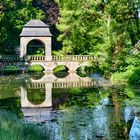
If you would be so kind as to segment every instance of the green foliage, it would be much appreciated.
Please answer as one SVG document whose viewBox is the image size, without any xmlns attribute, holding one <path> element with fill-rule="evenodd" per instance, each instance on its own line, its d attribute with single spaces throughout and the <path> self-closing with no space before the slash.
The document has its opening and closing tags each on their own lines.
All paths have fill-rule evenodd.
<svg viewBox="0 0 140 140">
<path fill-rule="evenodd" d="M 36 52 L 35 56 L 36 55 L 37 55 L 40 56 L 38 55 L 43 56 L 44 54 L 44 49 L 43 48 L 39 48 Z"/>
<path fill-rule="evenodd" d="M 114 83 L 127 82 L 131 84 L 136 84 L 134 85 L 139 84 L 140 84 L 140 67 L 136 67 L 132 65 L 130 67 L 129 65 L 126 69 L 126 71 L 122 72 L 117 72 L 113 73 L 111 77 L 111 81 Z"/>
<path fill-rule="evenodd" d="M 59 23 L 57 24 L 57 28 L 61 31 L 61 35 L 58 38 L 59 41 L 62 41 L 63 46 L 63 50 L 62 50 L 64 54 L 87 54 L 91 51 L 93 50 L 93 46 L 97 45 L 98 43 L 103 42 L 101 37 L 101 33 L 97 31 L 100 31 L 101 29 L 100 28 L 102 24 L 102 21 L 99 19 L 100 15 L 100 10 L 98 10 L 99 6 L 99 3 L 95 1 L 85 1 L 81 0 L 77 1 L 73 0 L 65 1 L 67 0 L 61 0 L 63 1 L 56 0 L 57 4 L 58 3 L 60 10 L 61 17 L 59 17 Z"/>
<path fill-rule="evenodd" d="M 126 43 L 129 39 L 129 31 L 128 33 L 129 22 L 133 15 L 130 11 L 131 10 L 127 0 L 117 1 L 117 2 L 114 0 L 105 2 L 100 0 L 94 0 L 89 1 L 87 0 L 83 1 L 83 0 L 78 1 L 74 0 L 67 0 L 69 1 L 63 0 L 55 0 L 58 4 L 60 9 L 60 13 L 59 22 L 56 27 L 61 31 L 61 35 L 58 38 L 59 41 L 62 41 L 63 46 L 63 50 L 66 54 L 69 53 L 82 54 L 87 54 L 91 52 L 95 55 L 100 57 L 101 56 L 103 60 L 107 57 L 111 55 L 112 57 L 122 50 Z"/>
<path fill-rule="evenodd" d="M 36 65 L 29 66 L 27 71 L 30 72 L 43 72 L 44 70 L 44 69 L 41 65 L 35 64 Z"/>
<path fill-rule="evenodd" d="M 67 67 L 63 65 L 60 65 L 55 68 L 53 70 L 54 73 L 63 72 L 69 71 L 68 70 L 68 68 Z"/>
<path fill-rule="evenodd" d="M 4 67 L 2 70 L 1 68 L 1 73 L 4 74 L 17 74 L 21 73 L 21 69 L 19 67 L 15 66 L 8 66 Z"/>
<path fill-rule="evenodd" d="M 19 42 L 19 35 L 24 24 L 31 19 L 42 19 L 44 18 L 44 14 L 43 11 L 37 8 L 34 8 L 32 5 L 32 1 L 34 0 L 19 0 L 21 1 L 13 0 L 12 1 L 6 0 L 2 0 L 0 3 L 0 53 L 7 53 L 5 54 L 12 53 L 10 52 L 14 50 L 13 46 L 18 46 Z"/>
<path fill-rule="evenodd" d="M 128 65 L 125 58 L 129 55 L 130 47 L 136 43 L 140 36 L 139 35 L 140 30 L 139 25 L 139 18 L 138 13 L 140 6 L 140 2 L 138 1 L 136 2 L 132 0 L 128 1 L 128 0 L 115 1 L 117 0 L 106 1 L 98 0 L 89 0 L 91 1 L 85 0 L 86 1 L 80 0 L 79 1 L 73 0 L 56 0 L 60 9 L 60 13 L 59 22 L 57 26 L 61 33 L 57 40 L 62 41 L 63 47 L 60 53 L 65 54 L 89 54 L 95 57 L 92 63 L 96 69 L 100 70 L 100 73 L 104 74 L 104 76 L 109 77 L 112 73 L 116 72 L 118 73 L 127 70 L 125 69 Z M 134 62 L 130 57 L 130 61 L 133 63 Z M 138 64 L 137 58 L 135 60 Z"/>
<path fill-rule="evenodd" d="M 131 99 L 128 99 L 124 102 L 126 102 L 126 105 L 134 107 L 135 112 L 140 112 L 140 104 L 139 100 L 140 102 L 140 97 L 137 95 Z"/>
<path fill-rule="evenodd" d="M 136 85 L 137 83 L 139 86 L 140 82 L 140 67 L 136 67 L 132 74 L 129 78 L 129 83 Z"/>
</svg>

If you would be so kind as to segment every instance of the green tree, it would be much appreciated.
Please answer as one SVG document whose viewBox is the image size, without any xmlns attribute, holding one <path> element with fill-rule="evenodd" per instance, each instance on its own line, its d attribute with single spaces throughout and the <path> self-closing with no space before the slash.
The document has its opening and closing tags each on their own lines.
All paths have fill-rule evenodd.
<svg viewBox="0 0 140 140">
<path fill-rule="evenodd" d="M 32 5 L 32 0 L 22 0 L 18 1 L 14 0 L 10 1 L 11 0 L 2 0 L 0 3 L 0 53 L 3 53 L 5 49 L 6 50 L 10 50 L 12 51 L 13 46 L 17 46 L 19 43 L 19 35 L 21 31 L 22 26 L 28 21 L 31 19 L 40 19 L 44 18 L 44 14 L 43 11 L 37 8 L 34 8 Z"/>
<path fill-rule="evenodd" d="M 63 54 L 89 54 L 93 55 L 95 59 L 94 65 L 108 74 L 110 72 L 114 72 L 118 70 L 122 70 L 127 64 L 125 62 L 124 56 L 127 56 L 130 48 L 128 47 L 135 44 L 139 37 L 138 33 L 139 31 L 139 19 L 138 15 L 139 7 L 139 1 L 131 0 L 130 1 L 126 0 L 117 0 L 119 1 L 113 0 L 84 0 L 86 1 L 81 0 L 77 1 L 78 0 L 56 0 L 59 6 L 60 12 L 59 22 L 57 28 L 62 32 L 58 38 L 59 41 L 62 41 L 63 46 L 62 50 Z M 134 38 L 131 37 L 135 34 Z"/>
<path fill-rule="evenodd" d="M 59 41 L 62 41 L 63 47 L 62 52 L 65 54 L 87 54 L 92 51 L 94 46 L 98 45 L 98 44 L 103 42 L 101 31 L 100 27 L 101 27 L 103 23 L 101 19 L 101 5 L 100 1 L 86 0 L 85 1 L 81 0 L 77 1 L 78 0 L 56 0 L 56 1 L 58 4 L 60 11 L 59 24 L 58 22 L 57 27 L 61 32 L 61 33 L 58 38 Z"/>
</svg>

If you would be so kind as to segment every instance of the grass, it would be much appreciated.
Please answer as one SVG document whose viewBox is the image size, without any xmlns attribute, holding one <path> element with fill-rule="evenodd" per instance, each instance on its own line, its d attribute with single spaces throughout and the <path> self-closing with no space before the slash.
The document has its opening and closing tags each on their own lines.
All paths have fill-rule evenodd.
<svg viewBox="0 0 140 140">
<path fill-rule="evenodd" d="M 28 124 L 24 122 L 24 121 L 20 119 L 14 114 L 9 111 L 4 110 L 0 110 L 0 139 L 3 140 L 44 140 L 42 139 L 48 140 L 47 133 L 43 134 L 41 132 L 35 125 Z"/>
</svg>

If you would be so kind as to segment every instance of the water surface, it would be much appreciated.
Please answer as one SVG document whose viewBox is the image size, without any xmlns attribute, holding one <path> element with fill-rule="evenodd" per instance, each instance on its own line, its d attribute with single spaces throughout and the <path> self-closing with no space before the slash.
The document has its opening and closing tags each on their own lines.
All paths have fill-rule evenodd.
<svg viewBox="0 0 140 140">
<path fill-rule="evenodd" d="M 109 140 L 126 140 L 130 138 L 132 140 L 140 140 L 140 128 L 139 113 L 140 107 L 139 98 L 140 100 L 139 92 L 140 92 L 138 87 L 122 86 L 123 85 L 116 86 L 112 86 L 106 81 L 98 77 L 92 78 L 95 76 L 89 77 L 81 77 L 75 74 L 71 74 L 63 76 L 58 78 L 53 74 L 47 75 L 30 75 L 6 76 L 1 76 L 0 83 L 0 136 L 2 140 L 11 138 L 16 139 L 22 139 L 23 134 L 25 139 L 37 139 L 60 140 L 92 140 L 96 139 Z M 17 128 L 18 130 L 12 133 L 13 129 Z M 15 119 L 17 124 L 15 127 Z"/>
</svg>

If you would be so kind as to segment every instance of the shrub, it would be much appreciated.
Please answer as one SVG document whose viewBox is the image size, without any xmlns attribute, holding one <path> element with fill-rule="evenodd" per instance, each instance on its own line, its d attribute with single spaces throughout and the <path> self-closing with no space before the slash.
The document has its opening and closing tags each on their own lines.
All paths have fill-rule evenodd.
<svg viewBox="0 0 140 140">
<path fill-rule="evenodd" d="M 111 75 L 111 81 L 114 83 L 127 82 L 131 84 L 140 84 L 140 67 L 136 67 L 132 65 L 133 66 L 129 66 L 125 69 L 127 70 L 123 72 L 116 72 Z"/>
<path fill-rule="evenodd" d="M 136 84 L 134 85 L 140 84 L 140 67 L 139 67 L 135 69 L 132 74 L 129 78 L 129 83 L 132 84 Z"/>
<path fill-rule="evenodd" d="M 27 71 L 30 72 L 43 72 L 44 70 L 44 68 L 40 65 L 36 64 L 36 65 L 29 66 Z"/>
<path fill-rule="evenodd" d="M 4 74 L 17 74 L 21 73 L 21 69 L 19 67 L 15 66 L 7 66 L 1 70 L 1 73 Z"/>
</svg>

